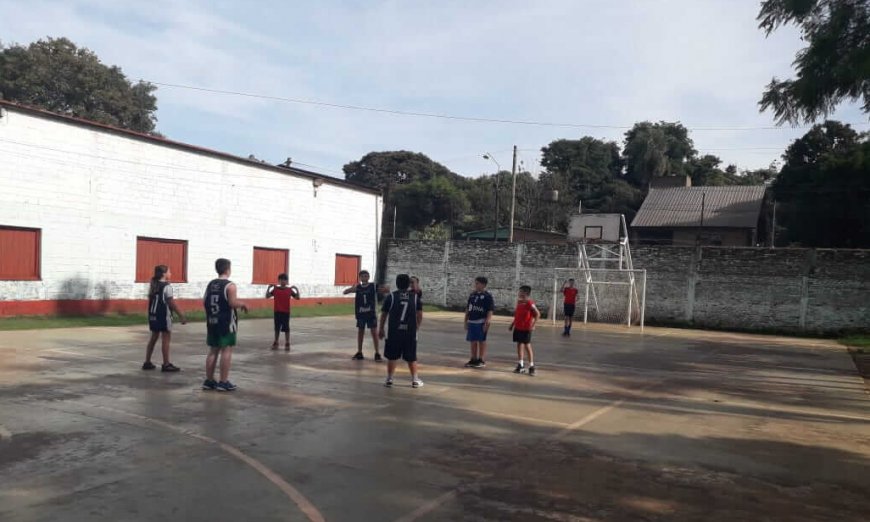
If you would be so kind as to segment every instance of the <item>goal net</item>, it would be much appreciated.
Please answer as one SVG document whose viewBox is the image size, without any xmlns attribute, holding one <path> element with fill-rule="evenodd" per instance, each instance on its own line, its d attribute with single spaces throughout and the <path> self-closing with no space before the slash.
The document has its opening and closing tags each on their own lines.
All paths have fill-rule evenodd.
<svg viewBox="0 0 870 522">
<path fill-rule="evenodd" d="M 556 312 L 549 314 L 554 324 L 564 319 L 563 295 L 562 287 L 570 279 L 574 279 L 577 295 L 574 316 L 575 321 L 617 324 L 629 326 L 637 325 L 643 328 L 644 322 L 646 279 L 646 270 L 637 270 L 594 268 L 564 268 L 555 269 L 550 310 Z"/>
</svg>

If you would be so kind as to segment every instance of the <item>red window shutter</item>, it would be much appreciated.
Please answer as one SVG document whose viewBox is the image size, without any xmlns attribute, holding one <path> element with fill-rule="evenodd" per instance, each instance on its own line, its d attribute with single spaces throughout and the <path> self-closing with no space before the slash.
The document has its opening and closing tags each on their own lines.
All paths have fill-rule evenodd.
<svg viewBox="0 0 870 522">
<path fill-rule="evenodd" d="M 358 280 L 358 276 L 361 265 L 361 260 L 360 256 L 340 254 L 336 254 L 335 269 L 335 285 L 348 285 L 355 284 Z"/>
<path fill-rule="evenodd" d="M 40 263 L 41 233 L 39 229 L 34 229 L 7 227 L 0 227 L 0 280 L 41 280 Z"/>
<path fill-rule="evenodd" d="M 155 265 L 167 265 L 172 273 L 172 282 L 187 282 L 187 241 L 178 240 L 137 237 L 136 282 L 148 282 L 153 275 Z"/>
<path fill-rule="evenodd" d="M 259 247 L 254 247 L 253 252 L 253 284 L 272 284 L 276 282 L 279 273 L 289 273 L 289 251 L 286 249 L 278 249 Z"/>
</svg>

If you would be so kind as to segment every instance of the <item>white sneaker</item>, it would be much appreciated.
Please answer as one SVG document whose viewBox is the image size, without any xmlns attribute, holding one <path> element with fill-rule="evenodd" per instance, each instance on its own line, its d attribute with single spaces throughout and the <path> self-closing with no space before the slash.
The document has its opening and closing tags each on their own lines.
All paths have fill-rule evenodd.
<svg viewBox="0 0 870 522">
<path fill-rule="evenodd" d="M 393 379 L 388 377 L 384 383 L 384 386 L 389 388 L 393 386 Z"/>
<path fill-rule="evenodd" d="M 415 388 L 419 388 L 424 386 L 424 385 L 423 381 L 418 378 L 412 381 L 412 387 Z"/>
</svg>

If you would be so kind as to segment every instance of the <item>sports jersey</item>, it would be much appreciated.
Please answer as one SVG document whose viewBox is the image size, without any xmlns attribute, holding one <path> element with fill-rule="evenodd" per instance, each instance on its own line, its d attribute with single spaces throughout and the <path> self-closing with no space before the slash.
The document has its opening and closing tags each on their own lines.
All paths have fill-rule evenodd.
<svg viewBox="0 0 870 522">
<path fill-rule="evenodd" d="M 356 286 L 355 303 L 355 313 L 357 319 L 372 319 L 376 318 L 376 314 L 377 296 L 376 287 L 372 282 L 365 285 L 359 284 Z"/>
<path fill-rule="evenodd" d="M 576 304 L 576 300 L 578 292 L 578 289 L 573 287 L 566 287 L 562 290 L 564 297 L 564 304 Z"/>
<path fill-rule="evenodd" d="M 277 286 L 272 289 L 272 293 L 274 301 L 273 308 L 275 312 L 284 313 L 289 313 L 291 308 L 291 299 L 292 291 L 289 286 L 283 287 Z"/>
<path fill-rule="evenodd" d="M 171 325 L 171 312 L 169 308 L 167 300 L 172 298 L 172 289 L 168 282 L 158 282 L 156 291 L 149 296 L 149 326 L 154 331 L 170 330 Z"/>
<path fill-rule="evenodd" d="M 416 340 L 417 324 L 417 312 L 422 310 L 422 303 L 416 293 L 411 291 L 394 291 L 385 298 L 382 307 L 382 311 L 388 314 L 388 320 L 387 339 L 394 343 Z"/>
<path fill-rule="evenodd" d="M 488 313 L 493 311 L 494 307 L 494 300 L 491 294 L 486 291 L 481 292 L 473 292 L 470 296 L 468 300 L 467 312 L 468 316 L 468 323 L 485 323 Z"/>
<path fill-rule="evenodd" d="M 207 329 L 210 334 L 223 335 L 237 331 L 237 317 L 234 309 L 230 307 L 227 295 L 227 286 L 232 283 L 227 279 L 214 279 L 208 284 L 204 298 L 204 304 L 207 320 Z"/>
<path fill-rule="evenodd" d="M 514 329 L 521 331 L 531 331 L 532 323 L 534 316 L 535 301 L 531 300 L 525 301 L 517 301 L 516 308 L 514 314 Z"/>
</svg>

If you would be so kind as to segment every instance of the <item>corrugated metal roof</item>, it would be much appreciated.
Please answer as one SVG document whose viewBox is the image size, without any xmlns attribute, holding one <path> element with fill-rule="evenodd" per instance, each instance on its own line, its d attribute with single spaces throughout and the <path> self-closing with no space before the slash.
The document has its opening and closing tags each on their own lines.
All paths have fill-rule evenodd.
<svg viewBox="0 0 870 522">
<path fill-rule="evenodd" d="M 704 206 L 704 227 L 756 228 L 766 188 L 765 186 L 722 186 L 720 187 L 688 187 L 657 189 L 651 189 L 631 224 L 632 227 L 699 227 L 701 219 L 702 199 Z"/>
</svg>

